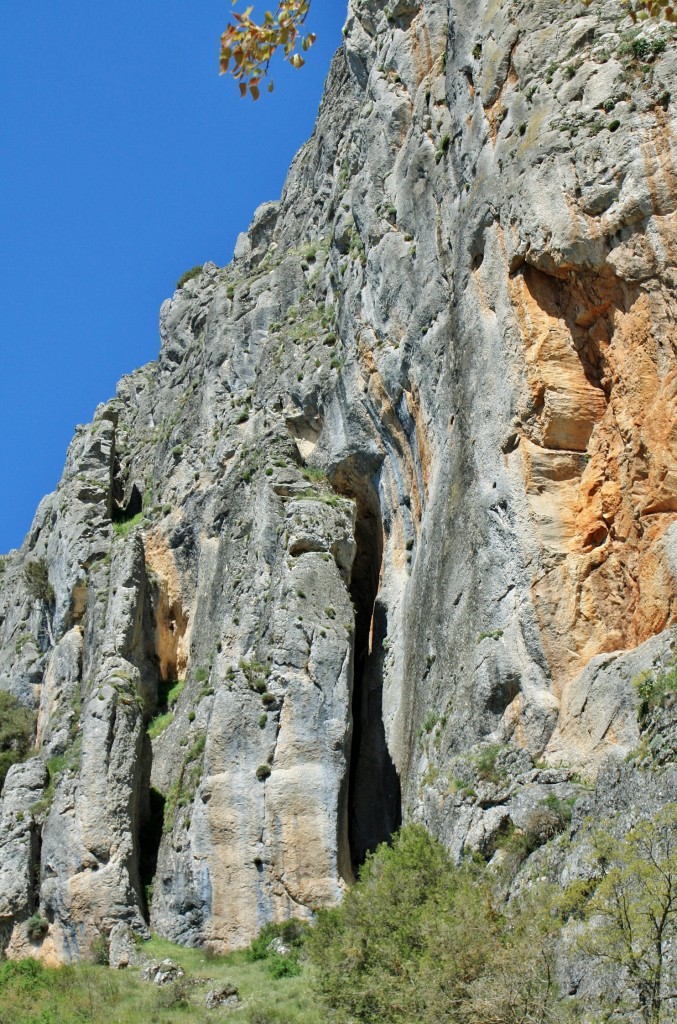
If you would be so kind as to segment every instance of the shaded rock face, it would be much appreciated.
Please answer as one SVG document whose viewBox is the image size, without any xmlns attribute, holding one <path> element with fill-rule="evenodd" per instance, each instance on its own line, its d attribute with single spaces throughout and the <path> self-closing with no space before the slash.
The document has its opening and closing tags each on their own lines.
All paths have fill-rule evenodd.
<svg viewBox="0 0 677 1024">
<path fill-rule="evenodd" d="M 0 870 L 0 937 L 9 954 L 73 960 L 115 929 L 226 949 L 247 944 L 263 925 L 337 902 L 366 853 L 407 819 L 422 819 L 459 854 L 467 847 L 486 852 L 508 817 L 519 825 L 535 800 L 575 795 L 574 768 L 593 776 L 608 755 L 619 761 L 639 742 L 633 677 L 670 661 L 677 613 L 677 410 L 675 254 L 677 189 L 671 146 L 676 53 L 672 41 L 647 70 L 624 47 L 622 8 L 597 2 L 582 13 L 556 0 L 398 4 L 353 0 L 313 136 L 293 162 L 281 200 L 260 207 L 227 269 L 209 264 L 161 306 L 159 360 L 120 381 L 116 397 L 75 433 L 58 490 L 42 501 L 25 544 L 1 562 L 0 685 L 38 710 L 39 759 L 9 773 L 3 796 L 0 842 L 13 871 Z M 466 773 L 474 744 L 510 745 L 510 783 L 502 798 Z M 54 601 L 30 596 L 23 569 L 36 560 L 47 567 Z M 32 939 L 27 920 L 39 910 L 46 934 Z M 641 788 L 629 766 L 616 774 L 628 791 Z M 533 768 L 535 754 L 552 768 Z"/>
</svg>

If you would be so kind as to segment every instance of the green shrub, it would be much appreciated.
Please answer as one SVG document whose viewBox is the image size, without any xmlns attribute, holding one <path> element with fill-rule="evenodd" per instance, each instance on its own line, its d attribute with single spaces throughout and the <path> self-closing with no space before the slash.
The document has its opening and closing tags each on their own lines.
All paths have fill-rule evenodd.
<svg viewBox="0 0 677 1024">
<path fill-rule="evenodd" d="M 440 1020 L 462 1024 L 517 1021 L 554 1021 L 557 991 L 554 982 L 554 947 L 561 923 L 554 911 L 555 890 L 537 886 L 521 900 L 513 900 L 510 906 L 492 892 L 490 873 L 470 863 L 455 867 L 447 851 L 420 825 L 407 825 L 393 838 L 391 847 L 383 845 L 366 861 L 357 884 L 348 890 L 340 907 L 319 913 L 306 945 L 316 968 L 320 995 L 335 1023 L 439 1024 Z"/>
<path fill-rule="evenodd" d="M 174 712 L 170 710 L 154 717 L 149 724 L 147 730 L 149 738 L 153 741 L 166 730 L 172 722 L 174 718 Z"/>
<path fill-rule="evenodd" d="M 300 976 L 302 972 L 300 958 L 310 927 L 304 922 L 292 919 L 281 923 L 267 923 L 245 953 L 245 959 L 250 962 L 265 961 L 268 971 L 275 980 Z M 271 946 L 277 938 L 289 952 L 283 952 Z"/>
<path fill-rule="evenodd" d="M 206 733 L 202 732 L 197 737 L 187 752 L 184 763 L 189 764 L 195 761 L 203 754 L 206 744 Z"/>
<path fill-rule="evenodd" d="M 0 691 L 0 793 L 8 771 L 11 766 L 24 760 L 30 750 L 35 727 L 36 717 L 34 712 L 20 704 L 16 697 L 5 691 Z"/>
<path fill-rule="evenodd" d="M 490 744 L 479 751 L 473 758 L 473 762 L 478 772 L 480 779 L 498 784 L 505 779 L 506 773 L 504 769 L 498 769 L 496 764 L 498 756 L 501 752 L 502 748 L 500 744 Z"/>
<path fill-rule="evenodd" d="M 55 598 L 55 593 L 54 589 L 49 581 L 48 570 L 45 558 L 42 558 L 35 561 L 27 563 L 24 567 L 24 580 L 29 594 L 33 599 L 50 606 L 54 604 Z"/>
<path fill-rule="evenodd" d="M 36 941 L 42 938 L 47 932 L 49 925 L 48 921 L 39 912 L 35 912 L 29 919 L 27 923 L 27 932 L 30 939 Z"/>
<path fill-rule="evenodd" d="M 278 954 L 272 954 L 268 960 L 268 969 L 274 980 L 298 976 L 302 973 L 302 968 L 297 959 L 292 956 L 285 956 Z"/>
<path fill-rule="evenodd" d="M 203 269 L 203 265 L 195 265 L 195 266 L 183 273 L 177 282 L 176 287 L 177 290 L 181 289 L 188 281 L 200 275 Z"/>
<path fill-rule="evenodd" d="M 564 831 L 571 819 L 572 809 L 575 797 L 564 801 L 551 794 L 548 798 L 529 812 L 523 829 L 517 828 L 512 821 L 508 821 L 495 840 L 489 855 L 498 849 L 503 850 L 505 854 L 504 867 L 510 875 L 514 876 L 521 865 L 531 853 L 551 840 Z"/>
<path fill-rule="evenodd" d="M 431 712 L 426 718 L 422 726 L 422 733 L 430 733 L 435 727 L 439 721 L 439 716 Z"/>
<path fill-rule="evenodd" d="M 503 629 L 497 629 L 492 631 L 481 632 L 478 636 L 478 643 L 486 639 L 492 639 L 496 640 L 500 639 L 503 635 Z"/>
<path fill-rule="evenodd" d="M 633 681 L 639 700 L 637 712 L 640 723 L 644 721 L 651 711 L 661 704 L 664 698 L 677 689 L 677 659 L 673 659 L 663 671 L 657 673 L 647 670 L 638 675 Z"/>
<path fill-rule="evenodd" d="M 278 923 L 270 922 L 263 927 L 246 952 L 244 957 L 249 961 L 257 961 L 266 959 L 273 954 L 269 948 L 274 939 L 280 939 L 284 945 L 298 952 L 302 949 L 309 932 L 308 925 L 301 921 L 294 919 L 290 920 Z"/>
<path fill-rule="evenodd" d="M 103 935 L 99 935 L 90 943 L 90 958 L 93 963 L 103 966 L 109 966 L 110 950 L 110 944 L 108 938 Z"/>
<path fill-rule="evenodd" d="M 256 773 L 256 778 L 260 781 L 265 781 L 271 774 L 271 770 L 270 766 L 266 764 L 262 764 L 257 768 Z"/>
<path fill-rule="evenodd" d="M 157 1006 L 162 1009 L 183 1009 L 188 1007 L 189 1003 L 190 989 L 188 979 L 182 978 L 161 988 L 156 994 Z"/>
</svg>

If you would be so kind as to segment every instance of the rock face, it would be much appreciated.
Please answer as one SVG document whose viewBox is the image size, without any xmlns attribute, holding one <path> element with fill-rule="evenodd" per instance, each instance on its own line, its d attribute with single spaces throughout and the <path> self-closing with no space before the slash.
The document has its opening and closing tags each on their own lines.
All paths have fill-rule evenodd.
<svg viewBox="0 0 677 1024">
<path fill-rule="evenodd" d="M 642 27 L 642 61 L 621 6 L 599 0 L 586 9 L 554 0 L 351 0 L 341 52 L 333 60 L 314 134 L 291 167 L 281 200 L 260 207 L 227 269 L 208 264 L 161 306 L 159 360 L 120 381 L 116 397 L 75 433 L 58 490 L 42 501 L 24 546 L 3 559 L 0 598 L 0 685 L 37 710 L 39 755 L 7 776 L 0 829 L 0 934 L 10 956 L 37 944 L 43 956 L 72 960 L 115 928 L 225 949 L 247 944 L 267 920 L 311 916 L 314 908 L 338 901 L 365 854 L 407 819 L 422 819 L 454 849 L 485 850 L 508 819 L 518 826 L 548 793 L 567 800 L 581 790 L 574 770 L 593 778 L 604 761 L 598 808 L 641 788 L 638 767 L 615 767 L 640 740 L 634 679 L 645 668 L 660 672 L 672 658 L 677 616 L 677 281 L 677 170 L 674 159 L 676 49 L 667 27 Z M 502 768 L 489 783 L 476 773 L 477 753 L 488 743 L 501 748 Z M 24 576 L 30 562 L 46 567 L 51 591 L 36 597 Z M 28 919 L 38 909 L 49 926 L 38 942 L 31 940 Z"/>
</svg>

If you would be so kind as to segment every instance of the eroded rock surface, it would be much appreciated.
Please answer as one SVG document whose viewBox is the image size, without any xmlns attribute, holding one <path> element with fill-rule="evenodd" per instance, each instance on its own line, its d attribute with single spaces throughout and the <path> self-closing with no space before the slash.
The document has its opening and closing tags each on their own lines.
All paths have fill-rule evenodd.
<svg viewBox="0 0 677 1024">
<path fill-rule="evenodd" d="M 423 820 L 459 854 L 468 847 L 491 856 L 502 829 L 526 827 L 545 802 L 575 800 L 604 763 L 604 806 L 641 785 L 638 764 L 618 767 L 640 741 L 634 680 L 645 668 L 661 673 L 673 657 L 677 603 L 677 415 L 674 104 L 677 51 L 669 26 L 643 26 L 652 56 L 636 59 L 623 6 L 597 0 L 587 9 L 555 0 L 418 0 L 405 4 L 351 0 L 342 48 L 332 63 L 314 134 L 293 162 L 281 199 L 257 210 L 227 269 L 208 264 L 161 306 L 159 359 L 120 381 L 116 395 L 75 435 L 57 491 L 42 501 L 24 546 L 3 560 L 0 597 L 0 684 L 38 711 L 38 759 L 10 772 L 3 796 L 0 842 L 17 865 L 16 879 L 0 869 L 0 929 L 10 952 L 25 948 L 29 915 L 45 914 L 44 956 L 74 959 L 116 928 L 224 950 L 248 943 L 266 921 L 302 917 L 338 900 L 362 858 L 406 819 Z M 31 561 L 46 565 L 54 599 L 31 596 L 23 572 Z M 35 790 L 19 823 L 12 808 L 23 771 Z M 500 747 L 499 770 L 486 779 L 476 767 L 486 745 Z"/>
</svg>

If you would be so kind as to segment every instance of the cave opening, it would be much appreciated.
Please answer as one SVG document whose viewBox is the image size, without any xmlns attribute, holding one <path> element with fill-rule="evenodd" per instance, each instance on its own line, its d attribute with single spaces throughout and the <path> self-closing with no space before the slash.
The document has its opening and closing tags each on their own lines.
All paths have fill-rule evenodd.
<svg viewBox="0 0 677 1024">
<path fill-rule="evenodd" d="M 132 486 L 127 503 L 122 505 L 124 499 L 120 492 L 119 488 L 115 488 L 116 481 L 114 481 L 114 488 L 112 512 L 112 518 L 114 522 L 124 523 L 133 519 L 142 512 L 143 506 L 143 496 L 141 491 L 135 483 Z"/>
<path fill-rule="evenodd" d="M 352 870 L 356 874 L 370 852 L 380 844 L 388 841 L 401 824 L 401 794 L 399 777 L 387 746 L 383 716 L 383 674 L 388 624 L 386 608 L 379 598 L 383 545 L 383 525 L 377 496 L 373 487 L 353 478 L 332 481 L 336 489 L 356 500 L 357 512 L 355 532 L 356 552 L 351 575 L 350 593 L 355 611 L 355 627 L 352 708 L 353 729 L 351 746 L 348 797 L 348 840 Z"/>
<path fill-rule="evenodd" d="M 149 920 L 152 897 L 152 888 L 157 869 L 159 851 L 164 829 L 165 805 L 166 800 L 163 794 L 153 787 L 149 787 L 145 804 L 142 810 L 141 826 L 139 832 L 139 853 L 138 857 L 140 882 L 142 887 L 143 903 L 146 919 Z"/>
</svg>

